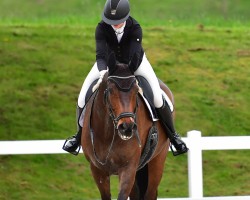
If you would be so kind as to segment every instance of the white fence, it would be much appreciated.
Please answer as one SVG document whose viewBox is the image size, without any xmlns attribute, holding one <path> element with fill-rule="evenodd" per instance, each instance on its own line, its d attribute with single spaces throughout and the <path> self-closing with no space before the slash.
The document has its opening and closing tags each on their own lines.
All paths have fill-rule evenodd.
<svg viewBox="0 0 250 200">
<path fill-rule="evenodd" d="M 179 200 L 243 200 L 250 200 L 250 196 L 218 197 L 203 197 L 203 182 L 202 159 L 202 150 L 243 150 L 250 149 L 250 136 L 235 136 L 213 137 L 201 137 L 201 132 L 193 130 L 187 133 L 187 138 L 182 138 L 187 144 L 189 148 L 188 157 L 188 168 L 189 190 L 189 198 L 179 198 Z M 61 154 L 66 152 L 62 150 L 62 146 L 65 140 L 37 140 L 35 141 L 0 141 L 0 155 L 21 154 Z M 168 200 L 178 200 L 175 198 L 173 199 L 165 199 Z"/>
</svg>

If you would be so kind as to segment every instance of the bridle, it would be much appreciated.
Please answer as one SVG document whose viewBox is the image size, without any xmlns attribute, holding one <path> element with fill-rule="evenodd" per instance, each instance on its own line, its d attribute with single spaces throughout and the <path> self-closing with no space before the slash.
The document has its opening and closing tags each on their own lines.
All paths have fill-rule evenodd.
<svg viewBox="0 0 250 200">
<path fill-rule="evenodd" d="M 97 162 L 102 165 L 106 165 L 112 148 L 113 146 L 116 133 L 117 131 L 119 134 L 118 127 L 118 123 L 120 119 L 128 117 L 132 117 L 136 126 L 136 114 L 138 106 L 138 92 L 136 95 L 136 103 L 135 107 L 134 112 L 123 112 L 117 116 L 114 113 L 114 111 L 111 104 L 110 99 L 109 97 L 110 93 L 109 89 L 105 89 L 104 94 L 104 99 L 108 106 L 109 112 L 109 114 L 112 120 L 114 125 L 114 129 L 113 136 L 110 146 L 109 146 L 107 155 L 104 162 L 100 160 L 98 156 L 97 155 L 94 145 L 94 132 L 91 126 L 91 118 L 93 110 L 93 104 L 99 90 L 99 88 L 97 92 L 96 90 L 95 93 L 92 103 L 91 107 L 90 120 L 89 126 L 90 132 L 91 141 L 93 150 L 94 156 Z M 108 81 L 112 80 L 113 81 L 116 83 L 118 87 L 118 89 L 120 89 L 124 91 L 129 91 L 134 81 L 132 81 L 131 86 L 130 84 L 129 88 L 122 88 L 117 84 L 117 80 L 122 79 L 134 78 L 136 82 L 136 80 L 135 76 L 122 77 L 118 76 L 109 76 L 108 79 Z M 136 128 L 135 135 L 137 138 L 140 149 L 141 147 L 141 142 L 139 136 L 139 134 L 137 128 Z"/>
<path fill-rule="evenodd" d="M 109 112 L 109 114 L 113 122 L 115 129 L 118 129 L 118 123 L 120 119 L 129 117 L 133 118 L 136 126 L 136 114 L 138 106 L 138 93 L 136 96 L 136 104 L 134 110 L 134 112 L 123 112 L 116 116 L 112 107 L 109 96 L 110 96 L 110 92 L 108 88 L 104 91 L 104 99 L 108 106 Z M 136 81 L 135 76 L 122 77 L 118 76 L 110 76 L 109 75 L 108 80 L 114 80 L 114 78 L 119 79 L 125 79 L 134 78 Z M 132 87 L 130 85 L 130 88 L 128 90 Z M 125 91 L 124 89 L 120 89 L 123 90 Z M 119 87 L 118 88 L 119 90 Z M 127 88 L 126 90 L 127 91 Z"/>
</svg>

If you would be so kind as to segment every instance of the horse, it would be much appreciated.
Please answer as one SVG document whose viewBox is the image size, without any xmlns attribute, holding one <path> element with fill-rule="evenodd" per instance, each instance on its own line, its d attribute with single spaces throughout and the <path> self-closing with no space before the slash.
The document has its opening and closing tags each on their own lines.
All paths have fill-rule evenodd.
<svg viewBox="0 0 250 200">
<path fill-rule="evenodd" d="M 123 200 L 127 199 L 134 200 L 148 199 L 150 200 L 157 199 L 157 189 L 161 180 L 170 143 L 169 139 L 166 135 L 165 130 L 160 121 L 153 122 L 148 109 L 141 95 L 141 89 L 136 78 L 131 71 L 132 66 L 136 61 L 129 64 L 116 63 L 115 58 L 108 60 L 109 71 L 105 75 L 98 89 L 92 95 L 89 99 L 86 105 L 85 117 L 82 126 L 81 144 L 85 157 L 89 161 L 92 175 L 99 190 L 102 200 L 111 200 L 110 183 L 110 175 L 118 175 L 119 179 L 119 187 L 118 200 Z M 157 132 L 158 142 L 149 160 L 143 165 L 139 167 L 142 154 L 146 147 L 148 135 L 152 126 L 155 127 L 155 132 Z M 174 98 L 172 92 L 163 82 L 159 81 L 162 89 L 169 97 L 174 104 Z"/>
</svg>

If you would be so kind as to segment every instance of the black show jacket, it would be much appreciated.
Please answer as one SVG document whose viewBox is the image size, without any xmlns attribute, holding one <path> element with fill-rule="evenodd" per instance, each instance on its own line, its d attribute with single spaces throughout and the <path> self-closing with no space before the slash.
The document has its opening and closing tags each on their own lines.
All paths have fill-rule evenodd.
<svg viewBox="0 0 250 200">
<path fill-rule="evenodd" d="M 99 71 L 107 69 L 107 59 L 111 52 L 115 53 L 118 62 L 128 64 L 134 54 L 140 59 L 137 66 L 132 67 L 134 71 L 140 66 L 144 53 L 142 46 L 142 31 L 141 27 L 137 21 L 131 17 L 129 17 L 126 22 L 123 35 L 119 44 L 114 30 L 111 25 L 109 25 L 102 21 L 97 25 L 95 34 L 96 46 L 96 60 Z"/>
</svg>

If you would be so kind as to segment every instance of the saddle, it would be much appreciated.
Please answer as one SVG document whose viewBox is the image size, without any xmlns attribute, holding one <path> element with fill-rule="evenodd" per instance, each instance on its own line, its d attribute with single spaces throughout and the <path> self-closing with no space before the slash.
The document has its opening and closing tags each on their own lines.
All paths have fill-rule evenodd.
<svg viewBox="0 0 250 200">
<path fill-rule="evenodd" d="M 144 100 L 145 104 L 146 104 L 151 117 L 152 121 L 157 121 L 158 119 L 156 112 L 156 110 L 154 104 L 154 97 L 152 89 L 149 84 L 147 80 L 142 76 L 136 76 L 136 78 L 140 87 L 142 88 L 143 94 L 140 93 L 140 94 Z"/>
<path fill-rule="evenodd" d="M 143 94 L 140 93 L 140 94 L 144 100 L 144 101 L 148 108 L 153 124 L 149 131 L 148 137 L 146 143 L 142 152 L 139 164 L 138 171 L 144 167 L 149 161 L 153 155 L 154 152 L 158 143 L 158 132 L 156 127 L 155 122 L 156 121 L 158 120 L 155 107 L 153 102 L 154 98 L 153 92 L 148 82 L 144 77 L 140 76 L 136 76 L 136 78 L 140 87 L 142 88 Z"/>
<path fill-rule="evenodd" d="M 98 80 L 97 78 L 94 82 L 93 80 L 93 83 L 92 83 L 87 91 L 85 99 L 85 105 L 86 105 L 93 93 L 92 90 L 94 86 L 94 84 L 95 86 Z"/>
</svg>

